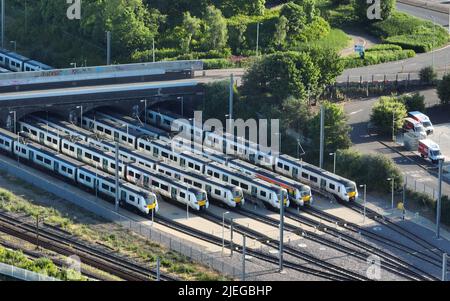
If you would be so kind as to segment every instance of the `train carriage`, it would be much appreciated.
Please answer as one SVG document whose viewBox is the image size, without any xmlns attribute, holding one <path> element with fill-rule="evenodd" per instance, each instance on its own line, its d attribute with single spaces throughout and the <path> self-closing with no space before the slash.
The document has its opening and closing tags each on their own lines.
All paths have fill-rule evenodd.
<svg viewBox="0 0 450 301">
<path fill-rule="evenodd" d="M 44 123 L 39 121 L 32 118 L 26 118 L 18 122 L 19 127 L 19 131 L 26 137 L 36 142 L 46 146 L 56 151 L 60 151 L 61 145 L 60 143 L 61 139 L 64 135 L 64 133 L 56 129 L 50 127 Z"/>
<path fill-rule="evenodd" d="M 13 152 L 13 148 L 14 142 L 18 140 L 18 135 L 8 131 L 1 128 L 0 129 L 0 150 L 1 150 L 7 153 L 11 153 Z"/>
<path fill-rule="evenodd" d="M 127 180 L 145 188 L 151 189 L 157 192 L 161 195 L 187 205 L 197 211 L 206 209 L 209 207 L 209 203 L 206 191 L 195 187 L 187 187 L 181 182 L 161 175 L 155 174 L 154 170 L 140 165 L 132 164 L 127 166 L 126 179 Z"/>
</svg>

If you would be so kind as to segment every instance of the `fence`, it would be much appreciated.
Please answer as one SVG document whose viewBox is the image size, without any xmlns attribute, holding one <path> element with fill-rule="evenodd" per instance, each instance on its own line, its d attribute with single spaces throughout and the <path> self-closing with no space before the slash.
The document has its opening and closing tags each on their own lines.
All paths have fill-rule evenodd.
<svg viewBox="0 0 450 301">
<path fill-rule="evenodd" d="M 14 279 L 16 279 L 24 281 L 60 281 L 58 279 L 27 270 L 13 266 L 2 263 L 0 263 L 0 275 L 1 275 Z"/>
<path fill-rule="evenodd" d="M 221 252 L 212 252 L 205 250 L 205 247 L 174 235 L 156 229 L 150 225 L 134 221 L 130 218 L 120 213 L 113 210 L 113 206 L 104 202 L 99 202 L 94 197 L 73 189 L 70 185 L 54 179 L 39 175 L 32 169 L 22 165 L 18 165 L 17 161 L 0 156 L 0 170 L 3 170 L 37 187 L 39 187 L 55 195 L 117 224 L 120 224 L 124 229 L 128 229 L 150 240 L 158 243 L 168 248 L 185 256 L 193 261 L 207 266 L 225 275 L 235 278 L 241 278 L 242 274 L 242 269 L 238 268 L 242 259 L 238 256 L 233 257 L 223 256 Z M 255 275 L 252 279 L 251 274 L 246 276 L 247 280 L 257 280 Z M 251 271 L 256 275 L 259 271 Z M 265 266 L 260 268 L 267 269 Z"/>
</svg>

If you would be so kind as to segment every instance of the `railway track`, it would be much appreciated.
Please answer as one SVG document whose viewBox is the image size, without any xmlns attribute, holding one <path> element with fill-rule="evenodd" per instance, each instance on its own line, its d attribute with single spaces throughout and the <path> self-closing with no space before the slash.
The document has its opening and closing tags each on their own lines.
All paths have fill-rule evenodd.
<svg viewBox="0 0 450 301">
<path fill-rule="evenodd" d="M 350 231 L 363 235 L 373 240 L 401 251 L 408 255 L 412 256 L 436 267 L 441 268 L 442 264 L 441 257 L 431 255 L 426 252 L 430 250 L 427 247 L 422 250 L 418 250 L 390 238 L 374 233 L 355 224 L 342 219 L 333 215 L 320 210 L 313 207 L 305 207 L 304 211 L 311 215 L 339 226 Z M 377 222 L 381 222 L 378 218 L 373 220 Z M 361 212 L 357 209 L 352 209 L 358 212 Z M 417 240 L 412 239 L 415 244 Z M 408 230 L 402 229 L 406 231 Z M 385 219 L 384 217 L 381 218 Z"/>
<path fill-rule="evenodd" d="M 286 217 L 298 222 L 317 229 L 323 232 L 331 235 L 336 238 L 340 239 L 358 248 L 351 248 L 345 245 L 324 237 L 313 232 L 285 223 L 285 229 L 325 246 L 329 247 L 361 260 L 366 261 L 370 254 L 376 255 L 383 259 L 382 266 L 386 270 L 410 280 L 436 280 L 438 279 L 395 257 L 394 256 L 354 238 L 341 232 L 331 228 L 323 227 L 317 222 L 311 219 L 307 219 L 295 215 L 286 210 Z M 266 216 L 261 215 L 242 208 L 238 212 L 246 216 L 275 227 L 279 226 L 279 220 Z M 359 249 L 365 250 L 362 253 Z"/>
<path fill-rule="evenodd" d="M 38 245 L 44 248 L 66 256 L 77 255 L 83 263 L 116 276 L 124 280 L 135 281 L 147 281 L 152 279 L 156 279 L 156 272 L 150 269 L 144 268 L 142 266 L 124 259 L 118 256 L 90 246 L 72 238 L 64 236 L 48 229 L 40 228 Z M 35 244 L 37 240 L 35 233 L 36 229 L 35 226 L 11 216 L 3 212 L 0 212 L 0 231 L 29 242 Z M 172 281 L 177 279 L 161 273 L 160 279 L 164 281 Z"/>
<path fill-rule="evenodd" d="M 163 217 L 159 215 L 155 215 L 155 221 L 162 225 L 188 235 L 219 246 L 222 246 L 222 239 L 215 236 L 193 228 Z M 358 274 L 358 279 L 347 275 L 342 275 L 326 272 L 288 261 L 284 261 L 284 267 L 292 269 L 304 273 L 316 276 L 322 278 L 335 281 L 353 281 L 360 280 L 361 277 Z M 278 264 L 278 257 L 272 256 L 256 250 L 246 248 L 246 254 L 250 255 L 254 257 L 274 264 Z M 243 246 L 238 244 L 233 243 L 236 252 L 243 253 Z M 230 240 L 225 240 L 225 245 L 231 245 Z"/>
</svg>

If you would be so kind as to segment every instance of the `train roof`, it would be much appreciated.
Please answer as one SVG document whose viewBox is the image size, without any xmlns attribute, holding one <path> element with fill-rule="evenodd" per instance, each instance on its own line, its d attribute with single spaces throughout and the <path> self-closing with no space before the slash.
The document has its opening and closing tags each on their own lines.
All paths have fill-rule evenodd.
<svg viewBox="0 0 450 301">
<path fill-rule="evenodd" d="M 19 121 L 19 123 L 23 123 L 29 126 L 33 127 L 51 134 L 62 138 L 66 136 L 67 136 L 67 134 L 61 130 L 54 128 L 39 120 L 35 118 L 31 117 L 26 117 Z"/>
<path fill-rule="evenodd" d="M 29 58 L 14 52 L 7 52 L 6 54 L 11 57 L 15 59 L 23 61 L 23 62 L 31 60 Z"/>
<path fill-rule="evenodd" d="M 43 70 L 51 70 L 54 68 L 43 63 L 39 62 L 35 60 L 29 60 L 25 62 L 27 63 L 27 64 L 39 67 Z"/>
<path fill-rule="evenodd" d="M 178 180 L 173 179 L 155 172 L 153 169 L 137 164 L 131 164 L 129 167 L 133 168 L 142 172 L 146 172 L 150 174 L 151 176 L 152 177 L 170 183 L 170 184 L 182 189 L 186 189 L 185 184 L 186 183 L 181 182 Z M 187 190 L 195 193 L 198 192 L 204 192 L 203 190 L 193 186 L 188 188 L 187 189 Z"/>
<path fill-rule="evenodd" d="M 18 135 L 3 128 L 0 128 L 0 135 L 6 138 L 9 138 L 14 140 L 18 138 Z"/>
<path fill-rule="evenodd" d="M 118 131 L 126 134 L 131 135 L 137 138 L 147 135 L 141 131 L 139 131 L 136 129 L 132 127 L 128 127 L 128 128 L 120 123 L 121 122 L 114 121 L 110 119 L 104 118 L 106 117 L 100 118 L 93 113 L 89 113 L 85 115 L 83 115 L 83 118 L 86 118 L 91 119 L 100 124 L 113 128 Z"/>
<path fill-rule="evenodd" d="M 45 118 L 39 115 L 32 115 L 33 118 L 35 118 L 40 121 L 47 124 L 52 127 L 60 128 L 68 131 L 69 132 L 78 134 L 86 138 L 89 137 L 94 136 L 95 134 L 89 131 L 77 126 L 74 124 L 70 122 L 53 118 L 54 117 Z"/>
<path fill-rule="evenodd" d="M 62 139 L 65 141 L 82 147 L 89 150 L 97 153 L 98 154 L 110 159 L 115 160 L 115 154 L 112 152 L 106 152 L 98 147 L 99 146 L 94 145 L 91 143 L 83 141 L 71 141 L 66 139 Z M 119 159 L 120 163 L 124 164 L 128 164 L 133 162 L 132 161 L 121 159 Z"/>
</svg>

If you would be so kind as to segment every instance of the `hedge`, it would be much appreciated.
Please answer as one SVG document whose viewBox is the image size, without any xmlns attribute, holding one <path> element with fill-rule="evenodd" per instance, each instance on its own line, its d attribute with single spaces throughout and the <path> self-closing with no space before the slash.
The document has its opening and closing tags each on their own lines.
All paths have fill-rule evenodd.
<svg viewBox="0 0 450 301">
<path fill-rule="evenodd" d="M 347 57 L 342 58 L 343 63 L 345 68 L 353 68 L 371 65 L 400 60 L 410 58 L 415 56 L 415 52 L 412 50 L 403 50 L 400 46 L 394 45 L 379 45 L 375 47 L 366 51 L 364 60 L 355 54 Z"/>
</svg>

